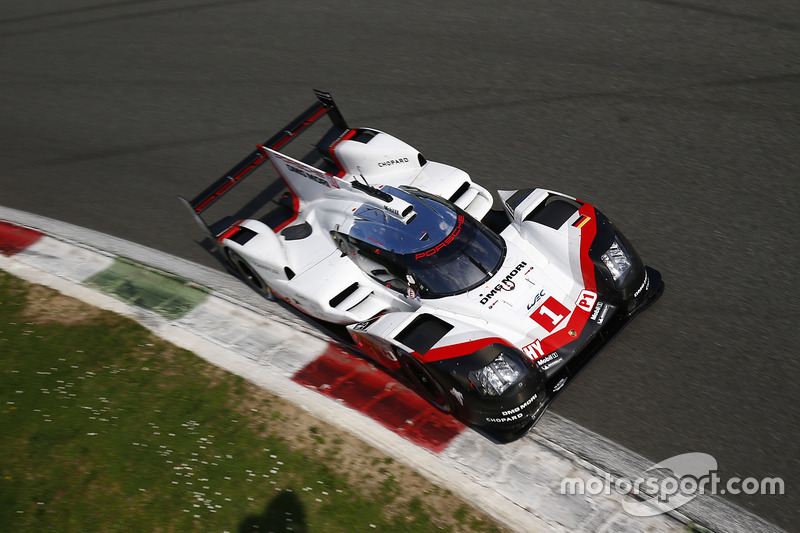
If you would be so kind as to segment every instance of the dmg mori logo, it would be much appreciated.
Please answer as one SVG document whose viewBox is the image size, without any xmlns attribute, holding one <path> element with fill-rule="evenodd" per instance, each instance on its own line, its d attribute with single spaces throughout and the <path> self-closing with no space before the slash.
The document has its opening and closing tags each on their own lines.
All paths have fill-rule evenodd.
<svg viewBox="0 0 800 533">
<path fill-rule="evenodd" d="M 489 292 L 481 298 L 480 303 L 483 305 L 487 304 L 491 299 L 494 296 L 503 290 L 511 291 L 516 287 L 512 279 L 527 265 L 524 261 L 519 264 Z"/>
</svg>

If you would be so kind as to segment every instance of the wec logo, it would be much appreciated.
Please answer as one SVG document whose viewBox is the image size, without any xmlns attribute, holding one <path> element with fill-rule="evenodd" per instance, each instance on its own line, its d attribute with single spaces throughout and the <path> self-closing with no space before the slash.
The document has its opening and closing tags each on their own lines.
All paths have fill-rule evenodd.
<svg viewBox="0 0 800 533">
<path fill-rule="evenodd" d="M 539 301 L 545 296 L 545 290 L 541 290 L 534 298 L 533 302 L 529 303 L 527 306 L 527 310 L 529 310 L 536 306 Z"/>
</svg>

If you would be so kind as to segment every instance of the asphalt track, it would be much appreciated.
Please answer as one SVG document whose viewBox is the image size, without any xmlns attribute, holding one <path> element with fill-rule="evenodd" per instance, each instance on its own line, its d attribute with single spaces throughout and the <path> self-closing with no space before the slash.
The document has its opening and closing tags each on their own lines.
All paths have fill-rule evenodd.
<svg viewBox="0 0 800 533">
<path fill-rule="evenodd" d="M 199 243 L 201 235 L 175 198 L 198 192 L 312 101 L 311 87 L 331 90 L 350 123 L 386 130 L 418 147 L 430 159 L 460 166 L 490 188 L 546 187 L 570 193 L 599 206 L 624 229 L 648 263 L 662 271 L 668 289 L 659 303 L 635 321 L 553 405 L 553 410 L 657 462 L 684 452 L 705 452 L 718 459 L 720 477 L 783 477 L 786 496 L 724 495 L 788 530 L 797 530 L 800 478 L 799 301 L 796 282 L 800 148 L 800 4 L 792 1 L 632 0 L 540 2 L 405 2 L 394 7 L 376 2 L 146 0 L 107 2 L 37 0 L 1 5 L 0 16 L 0 204 L 80 225 L 220 268 Z"/>
</svg>

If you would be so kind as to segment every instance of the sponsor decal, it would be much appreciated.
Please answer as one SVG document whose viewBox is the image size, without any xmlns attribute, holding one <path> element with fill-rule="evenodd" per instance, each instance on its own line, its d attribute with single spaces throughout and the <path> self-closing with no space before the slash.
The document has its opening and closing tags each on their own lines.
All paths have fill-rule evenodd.
<svg viewBox="0 0 800 533">
<path fill-rule="evenodd" d="M 459 402 L 462 406 L 464 403 L 463 398 L 463 394 L 454 387 L 450 391 L 450 392 Z"/>
<path fill-rule="evenodd" d="M 529 316 L 546 330 L 551 333 L 570 313 L 569 309 L 552 297 L 548 297 L 548 299 L 535 311 Z"/>
<path fill-rule="evenodd" d="M 545 356 L 536 361 L 536 362 L 540 369 L 547 370 L 552 367 L 562 362 L 563 360 L 558 352 L 553 352 Z"/>
<path fill-rule="evenodd" d="M 532 301 L 529 305 L 528 303 L 527 309 L 529 310 L 536 306 L 539 301 L 545 296 L 545 292 L 546 291 L 542 290 L 534 297 L 533 303 Z"/>
<path fill-rule="evenodd" d="M 289 158 L 283 156 L 272 151 L 269 155 L 279 158 L 285 165 L 288 171 L 316 182 L 329 188 L 340 188 L 334 177 L 327 174 L 312 167 L 306 167 L 302 168 L 297 166 L 296 162 Z"/>
<path fill-rule="evenodd" d="M 602 325 L 605 318 L 608 310 L 608 306 L 602 302 L 598 302 L 590 316 L 591 320 L 595 321 L 598 325 Z"/>
<path fill-rule="evenodd" d="M 516 413 L 516 414 L 506 417 L 499 418 L 489 417 L 486 418 L 486 421 L 492 423 L 500 423 L 511 422 L 522 419 L 524 415 L 523 413 Z"/>
<path fill-rule="evenodd" d="M 481 297 L 480 303 L 484 305 L 490 302 L 493 296 L 494 296 L 504 289 L 508 291 L 513 290 L 515 286 L 512 280 L 513 277 L 520 273 L 523 268 L 528 265 L 524 261 L 519 264 L 489 292 Z"/>
<path fill-rule="evenodd" d="M 580 294 L 576 303 L 577 307 L 589 313 L 597 300 L 597 294 L 591 291 L 587 290 L 583 290 Z"/>
<path fill-rule="evenodd" d="M 528 356 L 534 361 L 545 355 L 539 339 L 536 340 L 522 348 L 523 353 Z"/>
<path fill-rule="evenodd" d="M 567 381 L 567 377 L 562 377 L 561 379 L 552 389 L 553 392 L 556 392 L 562 388 L 563 388 Z"/>
<path fill-rule="evenodd" d="M 415 254 L 415 259 L 419 259 L 431 256 L 437 253 L 453 241 L 457 237 L 461 230 L 465 217 L 459 214 L 456 225 L 450 235 L 443 241 L 436 246 L 426 251 Z"/>
<path fill-rule="evenodd" d="M 287 164 L 287 169 L 292 172 L 302 176 L 318 183 L 327 187 L 332 187 L 331 183 L 325 178 L 304 170 L 293 165 Z"/>
<path fill-rule="evenodd" d="M 258 262 L 254 262 L 254 265 L 259 268 L 270 272 L 276 275 L 280 272 L 276 269 L 272 267 L 262 264 Z"/>
<path fill-rule="evenodd" d="M 505 417 L 519 412 L 527 407 L 536 400 L 538 395 L 534 394 L 533 396 L 526 401 L 520 405 L 510 410 L 504 411 L 501 412 L 501 415 Z"/>
<path fill-rule="evenodd" d="M 486 421 L 490 423 L 505 423 L 518 421 L 524 418 L 533 418 L 539 411 L 545 407 L 545 403 L 540 403 L 536 409 L 526 413 L 525 409 L 535 402 L 538 397 L 538 394 L 534 394 L 534 396 L 519 406 L 510 410 L 502 412 L 500 417 L 487 417 Z"/>
<path fill-rule="evenodd" d="M 409 159 L 406 157 L 402 157 L 400 158 L 387 160 L 378 163 L 378 167 L 389 167 L 397 164 L 401 164 L 408 163 Z"/>
</svg>

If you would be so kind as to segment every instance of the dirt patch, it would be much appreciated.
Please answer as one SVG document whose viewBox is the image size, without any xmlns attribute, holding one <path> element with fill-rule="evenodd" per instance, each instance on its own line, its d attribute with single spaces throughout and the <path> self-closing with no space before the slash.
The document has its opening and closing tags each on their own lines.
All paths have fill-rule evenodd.
<svg viewBox="0 0 800 533">
<path fill-rule="evenodd" d="M 38 285 L 30 285 L 26 295 L 26 306 L 23 315 L 35 323 L 58 323 L 68 325 L 74 325 L 94 323 L 103 315 L 104 311 L 98 308 L 91 306 L 73 298 L 63 295 L 52 289 Z"/>
<path fill-rule="evenodd" d="M 247 383 L 246 390 L 231 406 L 249 420 L 253 429 L 264 434 L 279 434 L 284 436 L 288 444 L 294 449 L 320 457 L 338 474 L 357 484 L 364 495 L 374 494 L 384 490 L 390 490 L 395 499 L 384 511 L 390 518 L 407 511 L 415 498 L 429 506 L 436 524 L 453 532 L 502 531 L 488 516 L 473 508 L 450 492 L 437 486 L 409 467 L 380 452 L 349 433 L 316 418 L 301 408 L 254 385 Z"/>
</svg>

